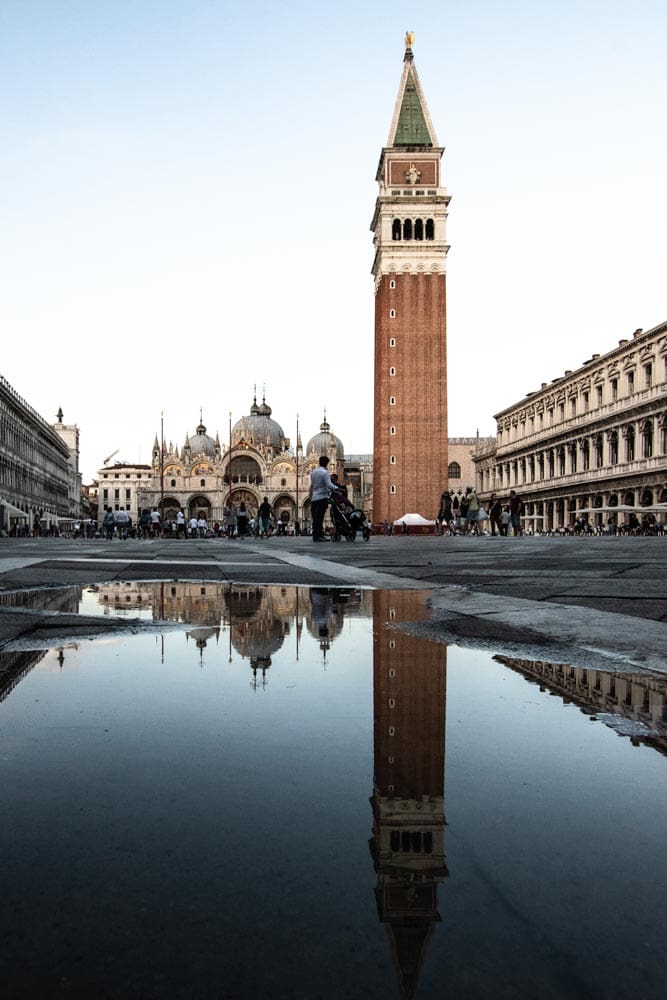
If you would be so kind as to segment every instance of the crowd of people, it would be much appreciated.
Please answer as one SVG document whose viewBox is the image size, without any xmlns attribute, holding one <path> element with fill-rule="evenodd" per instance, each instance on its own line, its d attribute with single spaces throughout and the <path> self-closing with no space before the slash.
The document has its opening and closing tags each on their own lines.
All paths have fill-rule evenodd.
<svg viewBox="0 0 667 1000">
<path fill-rule="evenodd" d="M 242 500 L 237 507 L 230 501 L 224 506 L 221 520 L 209 521 L 202 510 L 188 517 L 183 508 L 163 519 L 157 508 L 143 510 L 136 525 L 124 507 L 115 512 L 108 506 L 102 520 L 102 533 L 107 540 L 172 538 L 177 539 L 195 539 L 216 538 L 241 539 L 248 537 L 268 538 L 274 535 L 292 535 L 300 533 L 298 527 L 291 523 L 273 519 L 272 507 L 265 496 L 255 519 Z"/>
<path fill-rule="evenodd" d="M 443 535 L 466 535 L 519 536 L 523 534 L 522 519 L 524 511 L 523 502 L 514 490 L 510 491 L 508 502 L 503 504 L 494 492 L 490 497 L 487 510 L 481 502 L 474 487 L 468 486 L 462 496 L 445 492 L 441 496 L 440 506 L 435 520 L 436 534 Z"/>
</svg>

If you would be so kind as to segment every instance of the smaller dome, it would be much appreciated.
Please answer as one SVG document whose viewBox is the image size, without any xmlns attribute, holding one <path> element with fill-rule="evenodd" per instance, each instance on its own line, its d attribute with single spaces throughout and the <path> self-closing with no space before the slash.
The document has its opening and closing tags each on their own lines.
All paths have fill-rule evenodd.
<svg viewBox="0 0 667 1000">
<path fill-rule="evenodd" d="M 344 459 L 344 447 L 342 441 L 337 436 L 332 433 L 325 414 L 324 418 L 320 426 L 320 432 L 311 438 L 307 443 L 306 452 L 307 455 L 329 455 L 332 449 L 335 449 L 336 459 Z"/>
<path fill-rule="evenodd" d="M 200 454 L 204 454 L 210 457 L 214 457 L 215 451 L 215 440 L 206 434 L 206 428 L 201 421 L 196 429 L 196 433 L 188 439 L 188 444 L 193 455 Z"/>
</svg>

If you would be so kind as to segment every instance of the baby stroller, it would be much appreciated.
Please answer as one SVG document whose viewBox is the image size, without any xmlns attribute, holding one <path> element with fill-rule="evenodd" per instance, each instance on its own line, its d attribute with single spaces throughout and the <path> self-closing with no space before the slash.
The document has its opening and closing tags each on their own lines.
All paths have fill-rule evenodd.
<svg viewBox="0 0 667 1000">
<path fill-rule="evenodd" d="M 361 509 L 353 508 L 345 495 L 339 490 L 330 492 L 331 513 L 334 527 L 333 541 L 339 541 L 343 538 L 352 543 L 356 538 L 357 533 L 361 532 L 364 541 L 369 541 L 371 532 L 365 513 Z"/>
</svg>

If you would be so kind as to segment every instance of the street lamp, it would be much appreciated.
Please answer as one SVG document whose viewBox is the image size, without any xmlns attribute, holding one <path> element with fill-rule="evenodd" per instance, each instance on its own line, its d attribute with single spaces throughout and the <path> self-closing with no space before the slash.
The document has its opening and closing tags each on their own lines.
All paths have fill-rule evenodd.
<svg viewBox="0 0 667 1000">
<path fill-rule="evenodd" d="M 232 412 L 229 410 L 229 440 L 228 463 L 227 472 L 229 487 L 227 502 L 227 507 L 231 506 L 232 484 Z"/>
<path fill-rule="evenodd" d="M 296 444 L 295 455 L 296 477 L 296 507 L 295 530 L 296 535 L 300 535 L 299 506 L 299 448 L 300 444 L 299 431 L 299 416 L 297 412 L 296 419 Z"/>
<path fill-rule="evenodd" d="M 161 430 L 160 453 L 160 519 L 162 519 L 164 515 L 164 429 L 163 410 L 161 413 Z"/>
</svg>

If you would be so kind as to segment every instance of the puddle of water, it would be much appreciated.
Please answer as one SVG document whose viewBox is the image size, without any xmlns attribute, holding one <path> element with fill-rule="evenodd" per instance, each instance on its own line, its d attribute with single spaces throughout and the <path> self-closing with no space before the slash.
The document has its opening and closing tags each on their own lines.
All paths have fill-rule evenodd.
<svg viewBox="0 0 667 1000">
<path fill-rule="evenodd" d="M 417 639 L 395 626 L 425 618 L 424 594 L 195 584 L 115 584 L 87 590 L 75 599 L 83 614 L 121 604 L 124 613 L 184 623 L 181 630 L 102 639 L 42 653 L 16 652 L 0 659 L 0 777 L 3 799 L 3 995 L 193 998 L 488 997 L 661 997 L 664 940 L 660 918 L 666 881 L 667 763 L 664 753 L 666 684 L 660 679 L 607 674 L 501 658 Z M 590 719 L 603 713 L 652 728 L 653 736 L 631 740 Z"/>
</svg>

